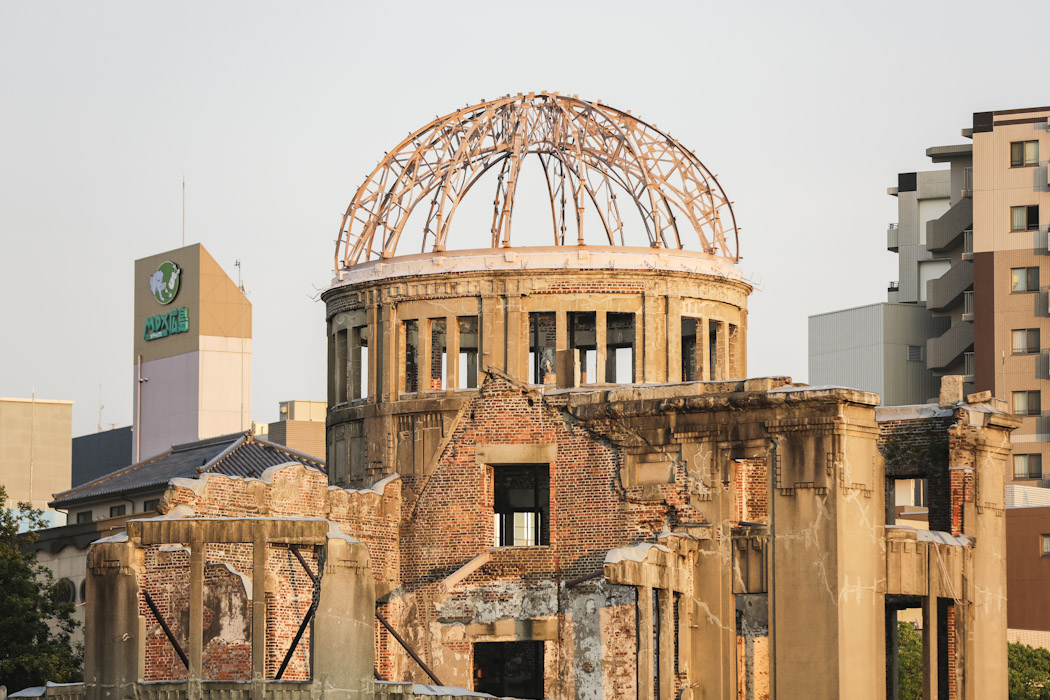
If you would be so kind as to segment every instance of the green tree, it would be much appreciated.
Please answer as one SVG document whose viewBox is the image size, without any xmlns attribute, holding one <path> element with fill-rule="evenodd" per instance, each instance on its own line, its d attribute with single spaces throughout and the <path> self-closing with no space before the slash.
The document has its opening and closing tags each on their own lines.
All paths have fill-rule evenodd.
<svg viewBox="0 0 1050 700">
<path fill-rule="evenodd" d="M 913 624 L 909 622 L 898 621 L 897 625 L 898 641 L 898 697 L 902 700 L 916 700 L 922 697 L 922 675 L 923 671 L 922 656 L 922 637 Z"/>
<path fill-rule="evenodd" d="M 19 503 L 16 509 L 8 509 L 6 489 L 0 484 L 0 682 L 13 691 L 47 682 L 74 682 L 82 679 L 82 649 L 71 646 L 71 635 L 79 623 L 73 617 L 73 603 L 60 603 L 60 589 L 54 580 L 50 570 L 37 562 L 36 554 L 23 548 L 37 538 L 33 531 L 48 526 L 41 511 L 34 509 L 27 503 Z M 30 532 L 19 533 L 26 527 Z"/>
<path fill-rule="evenodd" d="M 1050 651 L 1043 648 L 1035 648 L 1019 643 L 1010 643 L 1008 647 L 1008 661 L 1009 695 L 1010 700 L 1050 700 Z"/>
</svg>

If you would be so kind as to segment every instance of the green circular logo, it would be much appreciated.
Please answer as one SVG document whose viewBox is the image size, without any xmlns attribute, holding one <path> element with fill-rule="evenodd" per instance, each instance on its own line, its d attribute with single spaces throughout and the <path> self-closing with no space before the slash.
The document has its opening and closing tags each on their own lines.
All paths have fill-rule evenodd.
<svg viewBox="0 0 1050 700">
<path fill-rule="evenodd" d="M 149 278 L 150 289 L 156 300 L 161 304 L 171 303 L 176 297 L 179 287 L 179 279 L 181 271 L 175 263 L 165 260 Z"/>
</svg>

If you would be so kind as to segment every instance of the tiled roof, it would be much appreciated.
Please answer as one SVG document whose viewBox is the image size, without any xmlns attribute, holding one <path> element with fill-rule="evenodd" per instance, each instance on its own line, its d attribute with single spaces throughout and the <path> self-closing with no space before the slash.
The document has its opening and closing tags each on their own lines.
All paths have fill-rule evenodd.
<svg viewBox="0 0 1050 700">
<path fill-rule="evenodd" d="M 259 477 L 267 468 L 290 462 L 296 462 L 325 471 L 325 465 L 323 461 L 284 446 L 256 439 L 250 432 L 236 433 L 173 446 L 169 451 L 101 477 L 56 495 L 50 505 L 54 508 L 63 508 L 117 495 L 139 493 L 150 490 L 161 490 L 171 478 L 192 478 L 204 473 L 214 473 L 242 477 Z"/>
</svg>

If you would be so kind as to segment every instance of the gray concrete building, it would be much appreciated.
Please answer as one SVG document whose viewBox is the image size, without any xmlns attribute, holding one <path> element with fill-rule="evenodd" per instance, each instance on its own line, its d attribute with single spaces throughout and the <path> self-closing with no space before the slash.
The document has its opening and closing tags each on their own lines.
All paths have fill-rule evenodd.
<svg viewBox="0 0 1050 700">
<path fill-rule="evenodd" d="M 972 146 L 968 144 L 928 148 L 926 154 L 934 163 L 949 163 L 948 169 L 898 174 L 898 184 L 886 191 L 898 201 L 898 221 L 888 224 L 886 249 L 898 254 L 898 280 L 889 282 L 886 302 L 810 316 L 809 321 L 809 381 L 814 384 L 835 384 L 858 387 L 879 393 L 885 406 L 924 403 L 936 394 L 939 376 L 964 374 L 969 392 L 973 387 L 973 325 Z"/>
</svg>

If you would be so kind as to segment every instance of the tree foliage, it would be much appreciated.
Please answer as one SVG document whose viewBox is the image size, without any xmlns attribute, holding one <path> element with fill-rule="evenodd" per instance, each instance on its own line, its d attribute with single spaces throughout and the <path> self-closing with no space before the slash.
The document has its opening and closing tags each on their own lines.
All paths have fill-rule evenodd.
<svg viewBox="0 0 1050 700">
<path fill-rule="evenodd" d="M 74 604 L 61 602 L 61 590 L 54 580 L 50 570 L 37 562 L 36 554 L 23 548 L 35 540 L 34 531 L 48 526 L 41 511 L 34 509 L 27 503 L 19 503 L 15 510 L 2 507 L 7 501 L 6 489 L 0 484 L 0 682 L 12 691 L 53 682 L 73 682 L 81 680 L 82 649 L 71 646 L 71 635 L 79 623 L 73 618 Z M 29 532 L 20 534 L 21 526 L 28 528 Z"/>
<path fill-rule="evenodd" d="M 1050 651 L 1043 648 L 1035 648 L 1019 643 L 1008 644 L 1009 681 L 1009 700 L 1050 700 Z"/>
<path fill-rule="evenodd" d="M 922 637 L 913 624 L 909 622 L 898 621 L 897 625 L 898 641 L 898 697 L 902 700 L 917 700 L 922 698 L 922 675 L 923 671 L 922 654 Z"/>
</svg>

